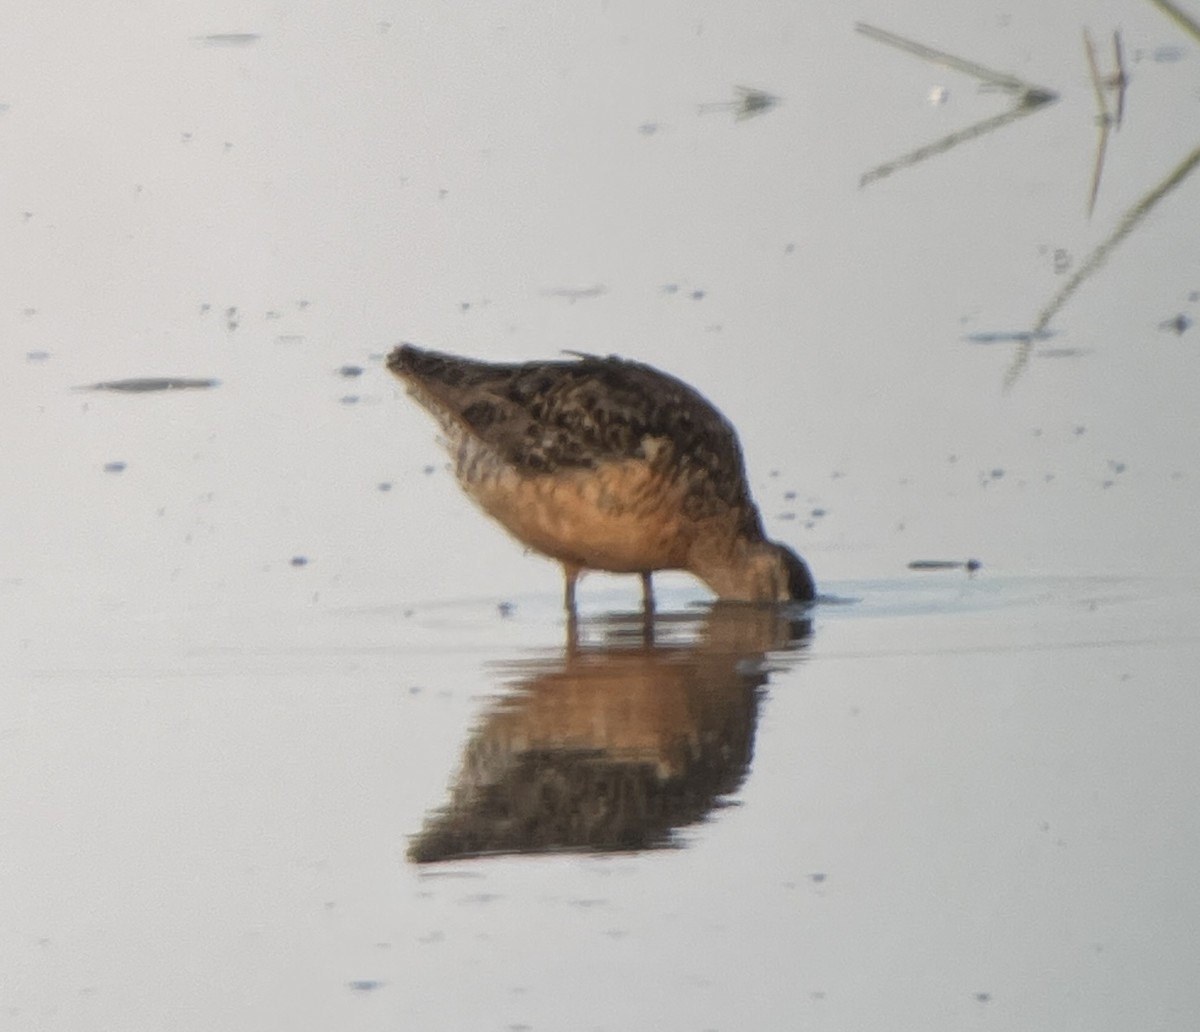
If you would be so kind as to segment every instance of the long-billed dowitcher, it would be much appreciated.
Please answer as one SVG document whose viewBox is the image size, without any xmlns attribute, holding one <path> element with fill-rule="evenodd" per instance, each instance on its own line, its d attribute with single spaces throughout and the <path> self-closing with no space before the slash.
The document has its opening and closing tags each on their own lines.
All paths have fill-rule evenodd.
<svg viewBox="0 0 1200 1032">
<path fill-rule="evenodd" d="M 401 344 L 389 354 L 388 367 L 439 422 L 461 486 L 476 503 L 525 545 L 560 562 L 565 572 L 565 608 L 574 615 L 576 578 L 587 569 L 641 574 L 646 611 L 652 610 L 651 576 L 654 571 L 678 568 L 693 573 L 723 599 L 766 602 L 809 601 L 816 591 L 806 563 L 789 548 L 767 539 L 748 487 L 740 445 L 733 427 L 704 397 L 683 382 L 647 365 L 612 357 L 582 355 L 566 360 L 494 365 Z"/>
</svg>

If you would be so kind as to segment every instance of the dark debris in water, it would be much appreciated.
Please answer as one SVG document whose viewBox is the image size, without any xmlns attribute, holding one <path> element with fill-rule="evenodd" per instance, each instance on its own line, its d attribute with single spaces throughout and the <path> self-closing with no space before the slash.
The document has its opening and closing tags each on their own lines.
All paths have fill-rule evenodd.
<svg viewBox="0 0 1200 1032">
<path fill-rule="evenodd" d="M 341 366 L 337 371 L 339 375 L 345 378 L 354 378 L 362 375 L 364 371 L 363 367 L 351 364 L 347 364 Z"/>
<path fill-rule="evenodd" d="M 732 111 L 736 120 L 740 121 L 769 112 L 781 102 L 781 98 L 761 89 L 739 85 L 734 87 L 735 96 L 732 101 L 699 104 L 700 113 L 723 111 Z"/>
<path fill-rule="evenodd" d="M 219 386 L 220 380 L 205 378 L 151 377 L 142 377 L 100 382 L 81 386 L 75 389 L 94 391 L 108 391 L 128 393 L 146 393 L 175 390 L 207 389 Z"/>
<path fill-rule="evenodd" d="M 104 464 L 103 471 L 107 473 L 118 473 L 122 472 L 126 469 L 127 465 L 124 461 L 111 461 Z"/>
<path fill-rule="evenodd" d="M 370 992 L 384 987 L 388 984 L 385 981 L 373 979 L 362 979 L 349 981 L 346 987 L 355 992 Z"/>
<path fill-rule="evenodd" d="M 296 555 L 291 558 L 290 563 L 291 566 L 299 568 L 307 565 L 309 561 L 307 557 L 302 555 Z"/>
</svg>

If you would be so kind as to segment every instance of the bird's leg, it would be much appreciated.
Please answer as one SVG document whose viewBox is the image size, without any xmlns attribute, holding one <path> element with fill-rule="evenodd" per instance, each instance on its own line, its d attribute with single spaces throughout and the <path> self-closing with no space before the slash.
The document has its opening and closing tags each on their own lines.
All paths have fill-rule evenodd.
<svg viewBox="0 0 1200 1032">
<path fill-rule="evenodd" d="M 563 568 L 565 580 L 564 606 L 569 619 L 573 620 L 577 617 L 576 606 L 576 583 L 580 573 L 580 567 L 574 564 L 563 562 Z"/>
<path fill-rule="evenodd" d="M 565 581 L 564 600 L 564 606 L 567 622 L 567 649 L 569 654 L 574 654 L 578 648 L 578 618 L 576 606 L 576 584 L 580 570 L 578 566 L 563 562 L 563 568 Z"/>
<path fill-rule="evenodd" d="M 653 616 L 655 604 L 652 581 L 652 573 L 649 571 L 642 571 L 640 575 L 642 586 L 642 606 L 644 615 Z"/>
<path fill-rule="evenodd" d="M 652 582 L 652 573 L 648 571 L 641 571 L 642 589 L 642 610 L 643 638 L 646 645 L 654 645 L 654 621 L 655 605 Z"/>
</svg>

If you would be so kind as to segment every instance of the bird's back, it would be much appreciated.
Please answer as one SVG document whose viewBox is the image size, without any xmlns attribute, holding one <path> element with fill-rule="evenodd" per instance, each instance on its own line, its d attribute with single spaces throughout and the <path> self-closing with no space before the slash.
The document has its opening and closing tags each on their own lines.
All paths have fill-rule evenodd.
<svg viewBox="0 0 1200 1032">
<path fill-rule="evenodd" d="M 758 514 L 749 497 L 741 452 L 734 429 L 704 397 L 681 381 L 650 366 L 613 357 L 582 355 L 568 360 L 496 365 L 429 351 L 406 344 L 393 350 L 387 367 L 408 386 L 413 396 L 439 420 L 454 445 L 466 436 L 476 453 L 480 448 L 512 470 L 529 477 L 562 475 L 598 469 L 608 463 L 639 462 L 681 487 L 681 503 L 691 520 L 738 512 L 744 534 L 760 534 Z"/>
</svg>

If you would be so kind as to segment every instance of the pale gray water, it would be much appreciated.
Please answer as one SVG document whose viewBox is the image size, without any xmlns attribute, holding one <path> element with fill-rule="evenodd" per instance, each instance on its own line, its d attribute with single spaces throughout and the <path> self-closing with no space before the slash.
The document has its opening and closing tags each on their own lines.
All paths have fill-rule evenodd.
<svg viewBox="0 0 1200 1032">
<path fill-rule="evenodd" d="M 1200 854 L 1198 460 L 1200 42 L 1153 4 L 822 7 L 614 3 L 325 6 L 296 10 L 201 5 L 12 10 L 0 72 L 0 331 L 0 1026 L 21 1030 L 192 1029 L 1191 1029 L 1199 1012 L 1196 863 Z M 431 423 L 386 376 L 379 359 L 398 339 L 494 359 L 615 350 L 692 381 L 738 425 L 768 529 L 809 558 L 825 596 L 802 637 L 709 614 L 699 585 L 665 576 L 658 647 L 642 649 L 630 621 L 637 579 L 594 577 L 582 583 L 583 658 L 564 654 L 559 571 L 522 551 L 468 505 L 446 472 Z M 413 864 L 407 850 L 456 800 L 475 835 L 507 791 L 531 814 L 597 812 L 607 798 L 658 816 L 619 826 L 642 849 L 587 852 L 532 820 L 526 834 L 556 852 Z M 854 30 L 860 21 L 1057 94 L 1057 100 L 886 176 L 870 175 L 939 140 L 1015 110 L 1014 93 Z M 1082 31 L 1089 28 L 1102 79 L 1113 71 L 1112 29 L 1119 27 L 1128 82 L 1120 118 L 1102 138 Z M 522 780 L 545 753 L 543 795 Z M 908 568 L 974 559 L 981 570 Z"/>
</svg>

